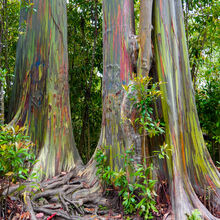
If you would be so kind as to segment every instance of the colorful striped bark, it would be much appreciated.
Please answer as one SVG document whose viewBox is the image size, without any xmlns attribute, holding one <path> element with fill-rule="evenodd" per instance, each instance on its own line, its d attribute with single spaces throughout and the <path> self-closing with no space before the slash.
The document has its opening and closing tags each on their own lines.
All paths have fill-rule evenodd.
<svg viewBox="0 0 220 220">
<path fill-rule="evenodd" d="M 16 69 L 16 75 L 14 91 L 14 101 L 12 106 L 16 109 L 16 113 L 11 123 L 27 127 L 27 131 L 36 146 L 36 152 L 39 161 L 34 168 L 41 168 L 42 174 L 47 177 L 51 177 L 62 171 L 68 171 L 82 162 L 76 148 L 72 132 L 71 117 L 69 102 L 68 67 L 67 44 L 67 29 L 66 4 L 66 0 L 34 0 L 34 6 L 30 9 L 28 13 L 23 13 L 21 19 L 27 22 L 25 32 L 21 35 L 17 46 Z"/>
<path fill-rule="evenodd" d="M 157 67 L 157 71 L 159 76 L 159 80 L 166 83 L 161 88 L 165 98 L 162 101 L 163 113 L 166 124 L 166 142 L 173 146 L 172 158 L 168 161 L 170 189 L 173 207 L 175 214 L 175 219 L 181 219 L 194 208 L 198 208 L 206 219 L 215 219 L 198 199 L 197 195 L 201 196 L 206 195 L 206 191 L 209 191 L 210 199 L 214 207 L 220 207 L 220 176 L 214 165 L 206 148 L 200 127 L 196 109 L 190 71 L 182 10 L 181 0 L 156 0 L 154 6 L 153 14 L 154 22 L 154 41 Z"/>
<path fill-rule="evenodd" d="M 175 219 L 184 219 L 193 209 L 198 208 L 206 219 L 216 219 L 212 215 L 200 201 L 197 196 L 204 196 L 208 190 L 212 205 L 216 208 L 219 204 L 219 174 L 215 167 L 205 146 L 196 110 L 189 66 L 182 11 L 181 0 L 155 0 L 153 10 L 154 39 L 153 39 L 157 69 L 159 80 L 166 83 L 161 88 L 165 97 L 162 101 L 163 113 L 166 124 L 166 143 L 173 147 L 172 155 L 167 162 L 171 197 Z M 109 161 L 112 168 L 117 169 L 123 162 L 118 159 L 117 155 L 123 153 L 125 149 L 129 147 L 131 136 L 136 134 L 131 134 L 130 130 L 122 122 L 123 114 L 128 106 L 124 104 L 125 97 L 121 89 L 121 85 L 130 83 L 131 78 L 131 60 L 129 57 L 129 36 L 132 28 L 127 28 L 132 22 L 131 14 L 128 1 L 105 1 L 103 2 L 104 22 L 104 66 L 103 89 L 103 118 L 102 133 L 100 141 L 101 145 L 110 146 L 109 157 Z M 140 36 L 140 47 L 138 67 L 138 75 L 147 75 L 150 69 L 151 43 L 151 13 L 152 1 L 141 1 Z M 143 150 L 137 152 L 143 154 Z M 125 13 L 123 16 L 121 12 Z"/>
<path fill-rule="evenodd" d="M 114 1 L 104 0 L 103 3 L 103 42 L 104 52 L 103 63 L 104 67 L 103 80 L 103 107 L 102 130 L 100 145 L 109 147 L 108 152 L 109 160 L 111 167 L 117 169 L 123 165 L 123 163 L 118 155 L 122 154 L 128 146 L 127 147 L 128 138 L 123 130 L 122 123 L 121 110 L 124 93 L 122 85 L 127 85 L 132 76 L 131 48 L 132 44 L 131 42 L 134 30 L 134 26 L 132 5 L 133 1 L 131 0 L 112 0 Z"/>
<path fill-rule="evenodd" d="M 21 125 L 26 125 L 29 133 L 36 144 L 39 155 L 39 162 L 47 176 L 51 176 L 63 170 L 68 170 L 75 167 L 81 161 L 74 144 L 69 106 L 69 99 L 67 63 L 66 21 L 65 0 L 36 0 L 34 6 L 38 12 L 31 11 L 26 17 L 27 27 L 25 34 L 21 36 L 18 44 L 15 93 L 17 98 L 16 104 L 17 112 L 12 122 Z M 219 174 L 213 164 L 205 146 L 198 120 L 195 104 L 190 72 L 181 5 L 181 0 L 155 0 L 153 9 L 154 43 L 155 56 L 159 80 L 166 83 L 161 87 L 164 95 L 162 102 L 163 114 L 166 124 L 166 143 L 173 147 L 172 155 L 167 162 L 169 175 L 170 191 L 175 219 L 184 219 L 194 208 L 198 208 L 206 219 L 215 219 L 199 200 L 197 195 L 203 195 L 208 191 L 213 206 L 219 206 Z M 104 70 L 103 77 L 103 109 L 102 130 L 98 146 L 108 146 L 107 154 L 112 169 L 118 169 L 123 166 L 123 161 L 118 155 L 123 154 L 128 147 L 135 143 L 137 157 L 136 162 L 142 157 L 144 152 L 139 149 L 141 145 L 140 138 L 125 121 L 125 117 L 129 116 L 131 120 L 135 120 L 135 112 L 130 111 L 128 100 L 122 89 L 122 85 L 128 85 L 132 78 L 132 66 L 134 29 L 132 0 L 103 0 L 103 9 Z M 142 17 L 141 29 L 141 48 L 139 60 L 139 69 L 138 74 L 148 75 L 150 65 L 151 35 L 149 27 L 151 16 L 144 13 L 144 9 L 151 13 L 151 1 L 143 1 L 141 14 L 146 16 L 147 21 Z M 94 180 L 94 173 L 95 163 L 90 163 L 84 173 L 90 174 L 89 178 Z M 93 189 L 98 190 L 98 186 Z M 93 158 L 90 162 L 94 162 Z"/>
</svg>

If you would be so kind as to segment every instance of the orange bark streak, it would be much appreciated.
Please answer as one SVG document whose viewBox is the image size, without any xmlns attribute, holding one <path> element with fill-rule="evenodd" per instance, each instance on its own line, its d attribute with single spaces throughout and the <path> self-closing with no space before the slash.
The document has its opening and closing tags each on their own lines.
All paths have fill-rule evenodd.
<svg viewBox="0 0 220 220">
<path fill-rule="evenodd" d="M 206 175 L 206 178 L 209 184 L 209 185 L 215 193 L 217 196 L 216 189 L 216 188 L 214 184 L 208 175 Z"/>
<path fill-rule="evenodd" d="M 181 132 L 181 144 L 182 156 L 183 162 L 184 170 L 187 174 L 186 165 L 185 155 L 184 144 L 183 135 Z"/>
<path fill-rule="evenodd" d="M 160 12 L 162 12 L 162 0 L 160 0 Z"/>
<path fill-rule="evenodd" d="M 66 120 L 68 121 L 69 120 L 69 116 L 68 111 L 66 106 L 64 106 L 65 116 L 66 114 Z"/>
</svg>

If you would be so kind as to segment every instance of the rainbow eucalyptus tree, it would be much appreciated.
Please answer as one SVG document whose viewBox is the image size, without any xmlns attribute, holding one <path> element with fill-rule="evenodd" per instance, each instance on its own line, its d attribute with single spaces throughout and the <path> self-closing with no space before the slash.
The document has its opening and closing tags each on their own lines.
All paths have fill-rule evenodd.
<svg viewBox="0 0 220 220">
<path fill-rule="evenodd" d="M 166 126 L 166 136 L 165 140 L 168 145 L 172 147 L 172 154 L 170 158 L 166 160 L 167 170 L 161 169 L 158 173 L 158 179 L 164 173 L 168 180 L 169 184 L 169 190 L 175 219 L 181 219 L 186 218 L 186 213 L 190 213 L 194 209 L 199 209 L 205 219 L 216 219 L 198 198 L 209 195 L 210 206 L 216 209 L 220 209 L 220 176 L 211 159 L 205 145 L 199 123 L 196 109 L 190 72 L 185 34 L 181 0 L 142 0 L 140 12 L 140 34 L 138 40 L 140 44 L 139 54 L 136 58 L 136 47 L 134 31 L 133 0 L 103 0 L 103 24 L 104 58 L 103 62 L 104 66 L 103 83 L 103 108 L 102 131 L 99 143 L 99 146 L 108 146 L 107 153 L 112 169 L 117 169 L 124 165 L 117 155 L 123 153 L 131 144 L 135 144 L 135 161 L 140 162 L 143 157 L 144 152 L 142 147 L 143 143 L 142 139 L 128 123 L 122 123 L 124 116 L 132 118 L 135 117 L 135 112 L 130 111 L 126 95 L 123 91 L 122 85 L 127 85 L 132 82 L 135 62 L 137 65 L 137 75 L 147 76 L 152 68 L 152 60 L 154 60 L 156 67 L 154 74 L 162 82 L 161 89 L 164 98 L 162 100 L 162 111 Z"/>
<path fill-rule="evenodd" d="M 135 33 L 134 16 L 134 2 L 129 0 L 116 0 L 112 1 L 104 0 L 103 3 L 103 61 L 102 100 L 103 104 L 102 125 L 101 132 L 97 148 L 105 147 L 108 160 L 111 169 L 117 170 L 123 167 L 123 160 L 118 155 L 122 155 L 126 150 L 127 146 L 129 146 L 133 143 L 127 135 L 125 125 L 122 124 L 122 104 L 125 94 L 122 85 L 127 85 L 133 76 L 132 76 L 135 66 L 133 62 L 135 55 L 135 49 L 133 49 L 135 43 L 135 39 L 134 31 Z M 82 174 L 91 177 L 96 175 L 96 163 L 93 156 L 87 165 L 87 167 Z M 134 136 L 136 142 L 140 142 L 140 137 L 135 135 L 132 129 L 126 129 L 131 131 Z M 140 144 L 136 144 L 136 146 L 140 146 Z M 136 148 L 136 152 L 140 149 Z M 136 157 L 140 154 L 136 153 Z M 127 127 L 130 128 L 129 124 Z"/>
<path fill-rule="evenodd" d="M 155 56 L 158 76 L 161 81 L 167 83 L 161 88 L 165 97 L 162 102 L 163 113 L 166 124 L 166 142 L 173 147 L 172 158 L 167 161 L 169 173 L 170 188 L 175 216 L 179 219 L 188 211 L 194 208 L 198 208 L 206 219 L 215 219 L 197 198 L 208 193 L 213 207 L 220 208 L 220 176 L 211 159 L 204 142 L 198 119 L 195 103 L 191 77 L 188 56 L 181 1 L 179 0 L 161 1 L 157 0 L 154 5 L 153 12 L 154 40 Z"/>
<path fill-rule="evenodd" d="M 134 36 L 134 30 L 133 1 L 125 0 L 121 1 L 103 1 L 103 49 L 104 47 L 103 56 L 104 71 L 103 78 L 103 115 L 102 122 L 101 145 L 105 146 L 109 146 L 108 152 L 109 160 L 111 167 L 116 169 L 122 166 L 122 161 L 116 155 L 124 153 L 129 141 L 122 124 L 121 109 L 124 94 L 122 85 L 127 85 L 132 78 L 133 66 L 131 52 L 135 56 L 133 48 Z"/>
<path fill-rule="evenodd" d="M 15 78 L 12 106 L 12 112 L 15 112 L 11 123 L 21 126 L 26 126 L 27 131 L 36 147 L 36 153 L 38 156 L 38 162 L 36 166 L 47 177 L 51 177 L 63 171 L 68 171 L 73 168 L 78 164 L 81 164 L 81 160 L 76 148 L 72 131 L 70 107 L 69 102 L 68 67 L 67 44 L 67 29 L 66 0 L 34 0 L 31 7 L 23 1 L 23 8 L 21 11 L 21 24 L 24 30 L 20 36 L 17 47 Z"/>
</svg>

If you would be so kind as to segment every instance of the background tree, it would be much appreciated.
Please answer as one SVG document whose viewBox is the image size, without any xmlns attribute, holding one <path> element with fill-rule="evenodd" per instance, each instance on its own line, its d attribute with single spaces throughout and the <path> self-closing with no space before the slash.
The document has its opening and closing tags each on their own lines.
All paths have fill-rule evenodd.
<svg viewBox="0 0 220 220">
<path fill-rule="evenodd" d="M 0 95 L 1 117 L 1 124 L 8 121 L 7 117 L 8 115 L 9 99 L 11 92 L 11 88 L 13 78 L 13 74 L 15 61 L 15 54 L 18 35 L 19 30 L 18 26 L 19 22 L 18 18 L 19 16 L 19 2 L 15 1 L 1 0 L 0 3 L 0 81 L 1 87 L 0 85 L 1 90 Z"/>
<path fill-rule="evenodd" d="M 199 117 L 202 129 L 205 135 L 207 145 L 212 157 L 214 161 L 220 161 L 219 152 L 219 136 L 220 132 L 218 111 L 219 113 L 219 104 L 215 101 L 219 99 L 219 46 L 219 20 L 218 16 L 220 10 L 218 2 L 215 0 L 194 1 L 184 0 L 183 5 L 185 19 L 187 40 L 189 49 L 189 56 L 194 89 L 196 93 L 196 100 Z"/>
<path fill-rule="evenodd" d="M 101 93 L 101 84 L 102 78 L 101 78 L 103 70 L 102 63 L 102 4 L 98 1 L 87 1 L 75 0 L 70 2 L 67 4 L 68 14 L 68 45 L 70 89 L 71 109 L 72 113 L 73 129 L 75 140 L 81 156 L 84 162 L 89 161 L 96 147 L 100 135 L 101 115 L 102 108 Z"/>
</svg>

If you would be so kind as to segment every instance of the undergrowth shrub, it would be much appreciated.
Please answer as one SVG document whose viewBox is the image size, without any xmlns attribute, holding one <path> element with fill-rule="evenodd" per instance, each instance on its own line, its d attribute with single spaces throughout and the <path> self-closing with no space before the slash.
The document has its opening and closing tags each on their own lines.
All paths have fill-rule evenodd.
<svg viewBox="0 0 220 220">
<path fill-rule="evenodd" d="M 33 151 L 33 143 L 31 142 L 29 137 L 25 135 L 25 127 L 21 127 L 17 126 L 15 127 L 7 125 L 0 127 L 0 178 L 1 176 L 0 183 L 0 218 L 3 216 L 7 216 L 8 208 L 8 199 L 9 189 L 12 183 L 20 184 L 14 193 L 19 193 L 26 189 L 26 185 L 22 183 L 21 179 L 25 180 L 29 177 L 32 179 L 36 179 L 37 177 L 36 173 L 30 173 L 32 166 L 36 163 L 35 158 Z M 32 187 L 37 188 L 37 185 L 34 184 Z"/>
<path fill-rule="evenodd" d="M 31 142 L 29 137 L 25 135 L 25 128 L 17 126 L 15 127 L 6 125 L 8 126 L 1 126 L 0 129 L 0 175 L 3 180 L 7 180 L 9 182 L 15 182 L 19 179 L 27 179 L 31 167 L 35 162 L 35 156 L 33 152 L 33 143 Z"/>
<path fill-rule="evenodd" d="M 128 98 L 132 106 L 133 107 L 137 110 L 138 114 L 138 115 L 135 120 L 135 121 L 134 125 L 132 122 L 132 126 L 138 128 L 139 133 L 140 135 L 149 136 L 150 138 L 156 135 L 163 134 L 164 132 L 164 128 L 163 130 L 164 123 L 161 122 L 158 115 L 156 104 L 156 100 L 160 97 L 162 97 L 162 93 L 159 88 L 159 86 L 163 84 L 161 82 L 157 82 L 153 83 L 151 77 L 146 77 L 140 76 L 138 77 L 134 77 L 131 84 L 127 85 L 123 85 L 123 87 L 128 96 Z M 128 120 L 131 121 L 128 119 L 124 118 L 124 120 Z"/>
<path fill-rule="evenodd" d="M 154 188 L 156 181 L 149 178 L 149 175 L 153 167 L 152 163 L 149 167 L 145 167 L 138 163 L 135 168 L 132 157 L 134 154 L 134 149 L 132 148 L 126 151 L 124 155 L 121 156 L 124 161 L 124 168 L 122 168 L 118 171 L 113 171 L 107 163 L 107 157 L 105 154 L 105 148 L 100 148 L 97 152 L 95 156 L 97 163 L 97 173 L 103 185 L 106 187 L 112 186 L 118 193 L 119 197 L 121 197 L 124 210 L 125 214 L 130 214 L 135 213 L 138 209 L 138 214 L 142 216 L 146 219 L 153 219 L 152 211 L 157 212 L 155 199 L 154 198 L 156 195 Z M 131 181 L 132 178 L 135 181 Z M 126 174 L 129 172 L 129 175 Z"/>
<path fill-rule="evenodd" d="M 200 211 L 196 209 L 191 213 L 193 214 L 190 215 L 186 214 L 187 218 L 187 220 L 202 220 Z"/>
<path fill-rule="evenodd" d="M 137 212 L 138 214 L 146 219 L 152 219 L 153 217 L 152 212 L 158 212 L 155 199 L 156 193 L 154 189 L 157 181 L 150 178 L 154 164 L 147 165 L 146 161 L 143 161 L 143 164 L 134 164 L 134 150 L 135 146 L 132 146 L 125 151 L 124 155 L 119 155 L 120 159 L 124 162 L 124 167 L 117 171 L 113 170 L 108 164 L 107 157 L 105 153 L 108 147 L 102 147 L 96 151 L 95 159 L 97 162 L 97 174 L 101 180 L 102 184 L 105 186 L 112 186 L 118 193 L 121 198 L 125 214 L 131 214 Z M 156 111 L 156 100 L 160 97 L 162 97 L 162 93 L 159 89 L 160 83 L 153 83 L 151 77 L 144 77 L 140 76 L 133 79 L 131 84 L 123 86 L 131 105 L 131 110 L 134 106 L 138 113 L 134 123 L 130 119 L 123 116 L 123 122 L 128 121 L 131 123 L 134 128 L 138 128 L 139 134 L 144 137 L 144 147 L 145 145 L 145 136 L 149 136 L 151 138 L 154 136 L 163 134 L 164 130 L 163 128 L 164 124 L 160 122 L 158 114 Z M 168 156 L 167 152 L 172 149 L 165 143 L 161 146 L 159 151 L 154 151 L 155 155 L 154 156 L 146 155 L 145 160 L 151 157 L 158 156 L 160 160 Z"/>
</svg>

